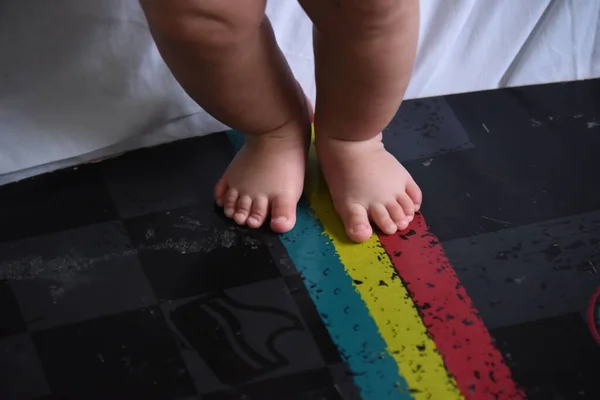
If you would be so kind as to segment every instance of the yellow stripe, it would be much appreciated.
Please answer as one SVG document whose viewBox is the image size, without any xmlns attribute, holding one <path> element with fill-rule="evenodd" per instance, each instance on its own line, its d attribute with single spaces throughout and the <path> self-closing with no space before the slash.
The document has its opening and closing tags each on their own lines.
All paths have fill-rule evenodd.
<svg viewBox="0 0 600 400">
<path fill-rule="evenodd" d="M 347 238 L 341 221 L 335 212 L 328 191 L 320 173 L 316 169 L 316 160 L 311 149 L 310 165 L 307 181 L 306 193 L 312 207 L 324 226 L 326 235 L 331 239 L 348 273 L 356 283 L 355 287 L 364 301 L 382 336 L 388 347 L 389 352 L 399 366 L 399 373 L 403 376 L 416 399 L 430 399 L 441 400 L 464 399 L 454 380 L 448 373 L 432 339 L 427 334 L 426 329 L 405 287 L 398 278 L 392 279 L 395 269 L 376 236 L 365 243 L 359 244 L 350 243 Z"/>
</svg>

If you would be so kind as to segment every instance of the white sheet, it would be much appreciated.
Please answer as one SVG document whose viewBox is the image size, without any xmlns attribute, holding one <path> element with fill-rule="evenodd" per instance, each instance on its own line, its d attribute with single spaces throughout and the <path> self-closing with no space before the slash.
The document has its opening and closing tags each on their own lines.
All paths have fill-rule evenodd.
<svg viewBox="0 0 600 400">
<path fill-rule="evenodd" d="M 212 133 L 227 128 L 202 111 L 178 86 L 161 60 L 152 42 L 137 0 L 0 0 L 0 184 L 144 146 L 148 146 L 190 136 Z M 421 0 L 422 24 L 416 68 L 407 94 L 408 98 L 596 77 L 600 77 L 600 0 Z M 295 0 L 271 0 L 268 9 L 279 42 L 297 78 L 313 101 L 315 92 L 310 23 Z"/>
</svg>

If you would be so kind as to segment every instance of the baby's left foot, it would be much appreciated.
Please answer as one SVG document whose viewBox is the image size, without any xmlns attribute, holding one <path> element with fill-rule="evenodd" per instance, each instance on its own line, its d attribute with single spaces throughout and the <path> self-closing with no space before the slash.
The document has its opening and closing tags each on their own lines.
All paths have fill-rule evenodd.
<svg viewBox="0 0 600 400">
<path fill-rule="evenodd" d="M 421 191 L 406 169 L 384 148 L 381 134 L 372 139 L 364 141 L 345 141 L 321 137 L 317 137 L 316 146 L 320 164 L 336 209 L 343 221 L 348 235 L 354 242 L 364 242 L 373 235 L 370 219 L 386 234 L 393 234 L 399 230 L 406 229 L 414 217 L 415 212 L 419 210 L 422 200 Z"/>
</svg>

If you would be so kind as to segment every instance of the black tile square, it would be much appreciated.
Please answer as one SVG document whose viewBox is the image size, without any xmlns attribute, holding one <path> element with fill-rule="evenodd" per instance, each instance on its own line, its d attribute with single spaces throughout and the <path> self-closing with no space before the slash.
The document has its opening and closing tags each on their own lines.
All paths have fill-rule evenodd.
<svg viewBox="0 0 600 400">
<path fill-rule="evenodd" d="M 76 170 L 67 170 L 48 174 L 0 187 L 0 226 L 4 227 L 0 232 L 0 242 L 10 241 L 73 228 L 114 219 L 116 215 L 112 200 L 105 186 L 103 178 L 96 165 L 81 166 Z"/>
<path fill-rule="evenodd" d="M 270 250 L 271 256 L 278 268 L 282 276 L 298 275 L 299 271 L 293 263 L 285 247 L 281 241 L 279 235 L 275 235 L 271 232 L 267 232 L 264 236 L 266 244 Z"/>
<path fill-rule="evenodd" d="M 137 258 L 136 251 L 132 246 L 121 223 L 116 221 L 105 223 L 23 240 L 16 242 L 0 244 L 0 270 L 10 270 L 12 275 L 5 277 L 10 279 L 13 292 L 29 330 L 42 329 L 143 307 L 156 303 L 156 299 Z"/>
<path fill-rule="evenodd" d="M 26 328 L 17 302 L 15 298 L 9 281 L 5 280 L 0 280 L 0 337 L 26 332 Z M 0 278 L 3 278 L 7 272 L 0 261 Z"/>
<path fill-rule="evenodd" d="M 474 148 L 440 155 L 425 163 L 421 159 L 404 164 L 423 191 L 424 199 L 422 211 L 436 236 L 443 241 L 467 237 L 508 228 L 592 211 L 600 208 L 600 191 L 596 184 L 600 163 L 598 152 L 600 145 L 599 127 L 588 128 L 587 121 L 600 120 L 600 82 L 590 82 L 585 90 L 577 83 L 511 89 L 463 94 L 445 97 L 473 143 Z"/>
<path fill-rule="evenodd" d="M 532 128 L 540 128 L 547 127 L 554 129 L 576 131 L 575 134 L 594 135 L 600 131 L 600 125 L 595 124 L 600 122 L 600 79 L 592 79 L 550 84 L 546 84 L 506 89 L 520 105 L 523 109 L 528 111 L 528 117 L 527 121 Z M 485 94 L 491 94 L 498 91 L 492 91 Z"/>
<path fill-rule="evenodd" d="M 338 349 L 333 342 L 325 325 L 322 318 L 319 313 L 306 288 L 304 281 L 300 275 L 285 276 L 285 281 L 291 295 L 299 309 L 305 323 L 315 339 L 316 342 L 327 365 L 333 365 L 342 362 Z"/>
<path fill-rule="evenodd" d="M 329 366 L 329 370 L 335 383 L 335 389 L 339 392 L 341 397 L 345 400 L 361 400 L 362 398 L 360 391 L 353 379 L 354 375 L 349 366 L 344 363 Z"/>
<path fill-rule="evenodd" d="M 141 310 L 137 310 L 67 326 L 35 332 L 32 336 L 53 394 L 58 398 L 89 399 L 130 399 L 135 398 L 158 399 L 178 399 L 191 398 L 197 394 L 160 309 L 152 306 Z"/>
<path fill-rule="evenodd" d="M 264 235 L 275 235 L 265 230 L 253 230 L 237 226 L 216 213 L 214 209 L 203 210 L 192 207 L 150 215 L 124 221 L 135 245 L 139 250 L 139 256 L 144 270 L 160 301 L 179 299 L 241 285 L 249 284 L 276 277 L 281 275 L 271 255 Z"/>
<path fill-rule="evenodd" d="M 135 151 L 118 158 L 103 163 L 107 184 L 121 217 L 128 218 L 196 204 L 211 207 L 214 202 L 214 186 L 225 170 L 234 153 L 224 133 L 219 133 L 203 137 L 188 139 L 152 148 Z"/>
<path fill-rule="evenodd" d="M 341 394 L 333 381 L 328 369 L 324 368 L 299 374 L 292 375 L 250 384 L 228 391 L 214 393 L 202 397 L 202 400 L 276 400 L 280 399 L 291 400 L 342 400 Z"/>
<path fill-rule="evenodd" d="M 425 158 L 429 159 L 438 155 L 460 150 L 469 149 L 473 146 L 465 130 L 444 97 L 433 98 L 415 99 L 404 101 L 393 119 L 383 132 L 384 143 L 387 150 L 393 154 L 402 162 Z"/>
<path fill-rule="evenodd" d="M 165 303 L 162 307 L 172 328 L 177 334 L 184 358 L 201 394 L 225 390 L 248 382 L 271 379 L 277 376 L 290 375 L 325 366 L 325 361 L 308 325 L 303 319 L 282 278 L 240 287 L 205 296 Z"/>
<path fill-rule="evenodd" d="M 528 398 L 536 400 L 557 399 L 600 399 L 600 385 L 597 384 L 600 371 L 600 347 L 593 340 L 582 317 L 577 314 L 567 314 L 551 318 L 542 319 L 491 331 L 497 347 L 503 354 L 516 382 L 524 388 Z"/>
<path fill-rule="evenodd" d="M 455 271 L 488 328 L 492 329 L 563 314 L 576 313 L 585 315 L 591 295 L 600 283 L 600 276 L 595 272 L 600 264 L 600 210 L 566 218 L 523 226 L 509 228 L 496 232 L 444 242 L 443 247 Z"/>
<path fill-rule="evenodd" d="M 0 338 L 0 399 L 18 399 L 22 400 L 35 399 L 50 393 L 43 369 L 29 334 L 22 334 L 20 335 Z"/>
</svg>

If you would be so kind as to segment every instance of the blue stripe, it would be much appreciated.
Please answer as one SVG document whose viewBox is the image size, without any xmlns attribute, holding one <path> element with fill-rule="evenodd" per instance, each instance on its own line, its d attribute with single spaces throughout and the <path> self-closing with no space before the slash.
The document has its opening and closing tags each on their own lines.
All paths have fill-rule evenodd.
<svg viewBox="0 0 600 400">
<path fill-rule="evenodd" d="M 386 344 L 379 333 L 378 329 L 360 295 L 355 289 L 351 278 L 347 273 L 333 245 L 324 233 L 324 228 L 309 206 L 308 202 L 303 199 L 298 206 L 296 226 L 291 232 L 281 235 L 281 240 L 295 266 L 302 275 L 305 285 L 323 320 L 333 341 L 354 374 L 354 381 L 360 390 L 363 399 L 383 400 L 388 399 L 411 399 L 406 382 L 399 374 L 396 362 L 388 353 Z M 228 132 L 228 138 L 237 150 L 243 143 L 243 136 L 236 132 Z"/>
</svg>

